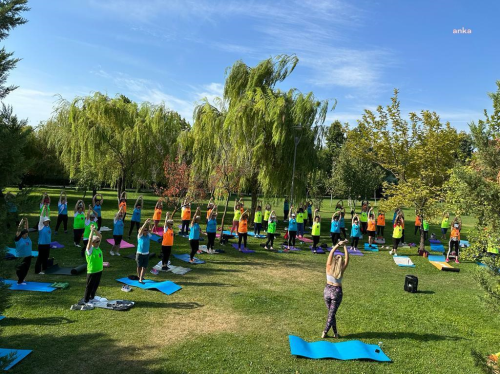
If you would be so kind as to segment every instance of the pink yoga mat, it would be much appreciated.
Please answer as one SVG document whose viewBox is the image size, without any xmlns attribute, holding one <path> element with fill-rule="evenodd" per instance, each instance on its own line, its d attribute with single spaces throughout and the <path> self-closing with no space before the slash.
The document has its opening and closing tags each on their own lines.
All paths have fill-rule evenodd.
<svg viewBox="0 0 500 374">
<path fill-rule="evenodd" d="M 163 228 L 164 227 L 157 227 L 159 228 L 155 231 L 153 227 L 152 233 L 155 234 L 160 235 L 158 236 L 163 236 L 164 231 Z"/>
<path fill-rule="evenodd" d="M 312 240 L 304 237 L 300 237 L 299 239 L 298 237 L 298 240 L 306 243 L 311 243 L 314 241 Z"/>
<path fill-rule="evenodd" d="M 120 244 L 120 249 L 129 248 L 133 248 L 136 246 L 134 245 L 123 240 L 122 240 Z M 107 242 L 112 245 L 115 245 L 115 243 L 114 239 L 107 239 Z"/>
</svg>

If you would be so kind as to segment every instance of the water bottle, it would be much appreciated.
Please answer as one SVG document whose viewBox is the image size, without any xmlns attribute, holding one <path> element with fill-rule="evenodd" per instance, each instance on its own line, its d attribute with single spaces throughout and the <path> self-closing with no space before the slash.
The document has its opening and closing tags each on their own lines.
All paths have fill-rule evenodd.
<svg viewBox="0 0 500 374">
<path fill-rule="evenodd" d="M 381 350 L 382 348 L 383 342 L 379 341 L 381 342 L 378 342 L 378 345 Z"/>
</svg>

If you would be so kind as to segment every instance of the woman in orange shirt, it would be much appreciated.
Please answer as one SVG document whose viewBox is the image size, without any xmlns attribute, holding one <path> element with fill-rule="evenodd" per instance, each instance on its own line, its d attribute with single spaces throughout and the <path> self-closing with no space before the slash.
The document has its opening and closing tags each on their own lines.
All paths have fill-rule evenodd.
<svg viewBox="0 0 500 374">
<path fill-rule="evenodd" d="M 377 236 L 382 237 L 384 236 L 385 220 L 385 214 L 384 212 L 379 210 L 377 218 Z"/>
<path fill-rule="evenodd" d="M 457 218 L 456 216 L 452 224 L 451 229 L 449 245 L 448 254 L 447 252 L 446 262 L 449 262 L 450 253 L 453 255 L 452 249 L 454 249 L 455 255 L 455 262 L 459 264 L 460 233 L 462 225 L 461 219 Z"/>
<path fill-rule="evenodd" d="M 417 231 L 421 230 L 422 223 L 421 216 L 416 212 L 415 224 L 415 228 L 414 235 L 418 234 L 417 233 Z"/>
<path fill-rule="evenodd" d="M 164 229 L 161 247 L 162 253 L 162 270 L 169 270 L 168 264 L 171 253 L 174 238 L 173 225 L 174 223 L 172 219 L 170 219 L 170 214 L 168 211 L 165 218 Z"/>
<path fill-rule="evenodd" d="M 244 246 L 245 250 L 247 246 L 248 219 L 249 217 L 248 212 L 249 211 L 244 211 L 241 215 L 238 226 L 238 238 L 239 236 L 238 243 L 238 248 L 240 252 L 241 250 L 241 244 L 243 238 Z"/>
<path fill-rule="evenodd" d="M 123 191 L 120 197 L 119 202 L 118 209 L 122 211 L 123 215 L 123 220 L 124 222 L 127 214 L 126 209 L 127 211 L 127 196 L 125 191 Z"/>
<path fill-rule="evenodd" d="M 158 225 L 161 219 L 163 204 L 163 200 L 161 199 L 159 199 L 155 206 L 153 218 L 154 223 L 153 232 L 157 232 L 158 230 Z"/>
<path fill-rule="evenodd" d="M 376 224 L 375 217 L 373 213 L 373 208 L 370 208 L 368 215 L 367 229 L 368 237 L 369 247 L 372 248 L 373 241 L 375 237 L 376 233 Z"/>
<path fill-rule="evenodd" d="M 186 198 L 183 203 L 182 207 L 181 208 L 181 223 L 182 223 L 180 235 L 187 235 L 189 232 L 189 226 L 191 219 L 191 204 Z"/>
</svg>

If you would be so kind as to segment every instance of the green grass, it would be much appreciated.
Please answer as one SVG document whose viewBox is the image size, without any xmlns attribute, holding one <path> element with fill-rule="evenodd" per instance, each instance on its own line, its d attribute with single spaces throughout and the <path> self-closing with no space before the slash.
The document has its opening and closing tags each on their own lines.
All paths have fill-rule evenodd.
<svg viewBox="0 0 500 374">
<path fill-rule="evenodd" d="M 172 274 L 148 275 L 149 279 L 174 281 L 184 288 L 170 297 L 158 292 L 135 289 L 127 294 L 120 291 L 121 285 L 114 279 L 135 273 L 135 261 L 109 256 L 109 244 L 103 244 L 105 258 L 113 267 L 105 269 L 98 294 L 109 299 L 124 298 L 136 301 L 136 306 L 126 313 L 104 310 L 70 311 L 69 307 L 83 296 L 86 276 L 36 276 L 32 265 L 28 281 L 69 281 L 71 288 L 48 293 L 12 292 L 11 305 L 5 312 L 7 319 L 1 321 L 2 347 L 34 350 L 32 354 L 13 369 L 12 373 L 209 373 L 478 373 L 482 370 L 474 365 L 476 351 L 484 356 L 499 350 L 500 321 L 481 301 L 482 291 L 471 276 L 478 266 L 472 263 L 460 263 L 460 273 L 441 273 L 413 250 L 404 250 L 400 253 L 410 255 L 417 267 L 413 269 L 398 268 L 387 251 L 365 253 L 364 257 L 353 257 L 344 278 L 344 299 L 337 315 L 339 333 L 347 340 L 357 339 L 373 345 L 383 341 L 383 350 L 394 362 L 389 364 L 361 361 L 311 360 L 290 356 L 287 335 L 295 334 L 308 341 L 319 340 L 328 314 L 323 301 L 326 255 L 314 255 L 308 250 L 289 254 L 267 253 L 258 244 L 262 240 L 250 239 L 250 246 L 258 253 L 244 255 L 225 245 L 225 254 L 199 255 L 207 264 L 193 266 L 193 270 L 184 276 Z M 78 248 L 72 246 L 72 230 L 52 237 L 67 247 L 50 252 L 60 266 L 82 264 Z M 116 206 L 115 194 L 110 190 L 104 194 L 103 224 L 111 228 Z M 420 294 L 410 294 L 403 291 L 405 274 L 418 275 Z M 322 242 L 328 242 L 330 204 L 325 200 L 323 209 Z M 188 253 L 187 239 L 175 237 L 173 253 Z M 147 195 L 142 219 L 152 216 L 156 197 Z M 407 241 L 417 241 L 413 234 L 413 215 L 407 211 Z M 475 223 L 471 217 L 464 220 L 464 234 Z M 386 239 L 389 243 L 392 230 L 388 228 L 392 213 L 387 216 Z M 70 207 L 77 200 L 77 192 L 69 191 Z M 54 218 L 57 191 L 53 190 L 52 218 Z M 9 262 L 10 278 L 15 279 L 14 262 Z M 35 205 L 29 223 L 33 226 L 37 209 Z M 153 252 L 160 253 L 160 245 L 152 243 Z M 137 195 L 130 193 L 129 208 Z M 431 232 L 439 233 L 439 226 L 431 226 Z M 134 249 L 122 250 L 123 254 L 133 253 Z M 174 264 L 190 267 L 173 259 Z M 104 233 L 104 239 L 111 237 L 111 233 Z M 35 243 L 38 234 L 31 234 Z"/>
</svg>

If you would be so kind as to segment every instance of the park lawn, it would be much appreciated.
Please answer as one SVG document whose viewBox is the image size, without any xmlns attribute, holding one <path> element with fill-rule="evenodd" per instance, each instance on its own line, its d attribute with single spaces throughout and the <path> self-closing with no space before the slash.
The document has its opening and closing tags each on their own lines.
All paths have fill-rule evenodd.
<svg viewBox="0 0 500 374">
<path fill-rule="evenodd" d="M 34 262 L 27 280 L 44 282 L 63 281 L 70 282 L 70 288 L 49 293 L 11 292 L 10 306 L 4 313 L 7 318 L 0 322 L 3 348 L 32 349 L 33 353 L 12 369 L 11 373 L 200 373 L 330 373 L 481 373 L 475 362 L 476 355 L 484 356 L 500 350 L 500 321 L 481 299 L 483 292 L 471 276 L 479 267 L 472 263 L 460 263 L 460 273 L 440 272 L 425 259 L 416 255 L 416 249 L 399 251 L 410 256 L 417 268 L 398 268 L 386 250 L 376 253 L 366 253 L 363 257 L 353 256 L 344 278 L 344 299 L 336 317 L 342 340 L 360 340 L 372 344 L 383 343 L 383 350 L 393 360 L 392 364 L 361 361 L 312 360 L 290 356 L 288 334 L 297 335 L 308 341 L 319 341 L 328 313 L 323 300 L 326 255 L 312 254 L 305 243 L 299 253 L 267 253 L 258 244 L 264 240 L 249 239 L 249 247 L 258 251 L 254 254 L 240 254 L 229 245 L 224 246 L 225 254 L 198 255 L 206 264 L 194 266 L 172 259 L 173 264 L 193 268 L 185 275 L 148 273 L 148 279 L 174 281 L 184 288 L 170 296 L 136 288 L 130 293 L 124 293 L 116 279 L 135 273 L 135 262 L 123 257 L 136 249 L 122 250 L 122 257 L 110 257 L 108 243 L 103 244 L 104 258 L 112 267 L 104 270 L 98 295 L 111 299 L 129 299 L 136 302 L 135 307 L 125 313 L 99 309 L 89 311 L 71 311 L 69 307 L 83 296 L 86 275 L 72 276 L 34 275 Z M 50 250 L 58 265 L 81 265 L 80 249 L 72 246 L 72 229 L 65 235 L 61 231 L 53 238 L 66 246 L 62 249 Z M 104 191 L 103 225 L 111 227 L 117 204 L 114 191 Z M 405 274 L 418 275 L 421 293 L 410 294 L 403 291 Z M 322 241 L 327 243 L 331 210 L 326 200 L 322 210 Z M 172 253 L 188 253 L 188 240 L 176 236 Z M 156 197 L 147 195 L 142 218 L 152 217 Z M 407 211 L 407 242 L 418 241 L 413 235 L 413 215 Z M 52 229 L 55 225 L 57 190 L 49 190 L 52 197 Z M 70 190 L 68 194 L 71 208 L 81 194 Z M 390 214 L 387 218 L 385 241 L 391 243 Z M 11 279 L 15 279 L 14 260 L 7 263 Z M 128 203 L 130 214 L 137 194 L 130 193 Z M 475 222 L 470 218 L 464 220 L 464 234 Z M 30 227 L 34 224 L 37 210 L 35 206 L 30 217 Z M 153 242 L 151 251 L 160 253 L 160 245 Z M 130 219 L 128 214 L 125 229 L 127 235 Z M 430 229 L 439 235 L 437 224 Z M 113 237 L 110 232 L 105 232 L 104 239 Z M 34 232 L 31 237 L 35 244 L 38 236 Z M 281 203 L 276 212 L 282 218 Z M 150 267 L 160 260 L 150 259 Z M 205 205 L 202 209 L 202 219 L 205 215 Z M 278 228 L 283 232 L 281 220 Z"/>
</svg>

